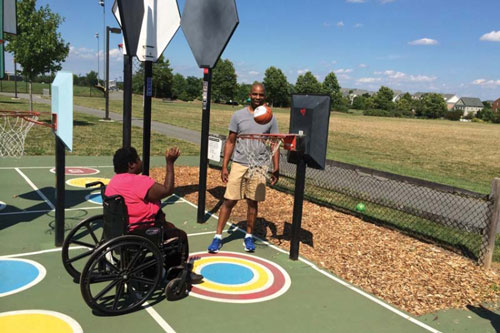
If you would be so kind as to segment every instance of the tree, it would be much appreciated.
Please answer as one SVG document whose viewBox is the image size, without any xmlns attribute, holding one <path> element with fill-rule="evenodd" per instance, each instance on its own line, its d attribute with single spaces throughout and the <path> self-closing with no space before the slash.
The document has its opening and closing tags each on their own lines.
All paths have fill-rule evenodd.
<svg viewBox="0 0 500 333">
<path fill-rule="evenodd" d="M 159 58 L 156 63 L 153 63 L 153 96 L 157 98 L 172 98 L 172 87 L 173 75 L 172 70 L 170 67 L 169 59 L 165 60 L 162 54 Z M 133 76 L 132 81 L 132 89 L 134 93 L 139 94 L 143 94 L 144 84 L 144 63 L 141 61 L 139 69 Z"/>
<path fill-rule="evenodd" d="M 64 20 L 58 14 L 52 13 L 48 5 L 36 9 L 36 0 L 19 0 L 17 3 L 17 35 L 7 35 L 8 44 L 5 49 L 12 53 L 17 62 L 22 66 L 22 74 L 29 80 L 30 100 L 30 108 L 32 111 L 32 82 L 37 75 L 47 73 L 60 71 L 62 63 L 69 53 L 69 43 L 65 43 L 57 29 Z"/>
<path fill-rule="evenodd" d="M 212 97 L 215 102 L 218 103 L 222 101 L 228 101 L 233 100 L 236 94 L 237 86 L 237 76 L 232 62 L 228 59 L 222 60 L 221 58 L 217 63 L 212 73 L 213 74 L 212 83 Z"/>
<path fill-rule="evenodd" d="M 389 88 L 384 86 L 381 86 L 381 87 L 377 93 L 373 96 L 373 100 L 374 106 L 376 109 L 387 110 L 391 110 L 394 108 L 394 104 L 392 100 L 394 96 L 394 92 Z"/>
<path fill-rule="evenodd" d="M 436 118 L 440 118 L 445 116 L 447 112 L 447 107 L 446 103 L 443 98 L 440 94 L 433 93 L 429 93 L 423 95 L 420 99 L 417 105 L 416 110 L 416 115 L 420 117 L 430 118 L 434 119 Z"/>
<path fill-rule="evenodd" d="M 186 93 L 189 101 L 197 99 L 201 99 L 203 82 L 203 79 L 192 76 L 188 76 L 186 79 Z"/>
<path fill-rule="evenodd" d="M 251 90 L 251 84 L 243 83 L 239 84 L 238 85 L 236 95 L 235 99 L 236 99 L 237 102 L 241 104 L 245 104 L 246 103 L 248 98 L 249 98 L 249 94 Z"/>
<path fill-rule="evenodd" d="M 304 74 L 299 76 L 297 79 L 295 86 L 295 93 L 312 94 L 318 94 L 322 93 L 322 87 L 321 85 L 314 75 L 309 71 Z"/>
<path fill-rule="evenodd" d="M 287 79 L 283 72 L 278 68 L 272 66 L 265 70 L 265 76 L 263 81 L 266 91 L 266 98 L 271 106 L 285 106 L 289 104 L 288 83 Z"/>
<path fill-rule="evenodd" d="M 84 84 L 87 85 L 93 86 L 97 85 L 98 81 L 97 73 L 95 71 L 91 70 L 89 73 L 88 72 L 84 78 Z"/>
<path fill-rule="evenodd" d="M 322 88 L 324 93 L 329 95 L 331 98 L 331 105 L 332 109 L 339 110 L 343 110 L 347 107 L 342 99 L 342 95 L 341 88 L 334 72 L 330 72 L 325 78 L 322 84 Z"/>
<path fill-rule="evenodd" d="M 186 80 L 182 74 L 177 73 L 173 76 L 172 85 L 172 99 L 176 99 L 178 98 L 184 100 L 186 100 L 187 95 L 186 93 L 187 85 Z"/>
<path fill-rule="evenodd" d="M 409 93 L 405 93 L 401 98 L 396 101 L 395 105 L 396 109 L 402 111 L 406 113 L 408 112 L 412 112 L 413 108 L 413 100 L 410 94 Z"/>
</svg>

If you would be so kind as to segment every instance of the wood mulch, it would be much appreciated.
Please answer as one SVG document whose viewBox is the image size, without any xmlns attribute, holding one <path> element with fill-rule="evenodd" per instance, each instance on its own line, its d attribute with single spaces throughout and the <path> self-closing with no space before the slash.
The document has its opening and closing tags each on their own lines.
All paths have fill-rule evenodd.
<svg viewBox="0 0 500 333">
<path fill-rule="evenodd" d="M 416 240 L 397 231 L 385 228 L 304 200 L 301 236 L 300 255 L 308 259 L 346 281 L 380 298 L 389 303 L 414 315 L 420 315 L 450 308 L 463 308 L 468 305 L 498 302 L 500 294 L 500 270 L 496 268 L 486 271 L 470 260 L 437 246 Z M 265 202 L 259 204 L 259 212 L 254 234 L 259 237 L 287 250 L 289 249 L 293 206 L 293 195 L 268 188 Z M 193 203 L 197 204 L 199 174 L 198 167 L 176 167 L 176 193 Z M 209 168 L 207 178 L 207 200 L 206 209 L 217 214 L 222 201 L 225 188 L 220 179 L 220 171 Z M 241 228 L 246 226 L 246 205 L 242 202 L 236 205 L 231 215 L 231 220 Z M 159 182 L 163 182 L 165 172 L 162 168 L 151 170 L 151 176 Z"/>
</svg>

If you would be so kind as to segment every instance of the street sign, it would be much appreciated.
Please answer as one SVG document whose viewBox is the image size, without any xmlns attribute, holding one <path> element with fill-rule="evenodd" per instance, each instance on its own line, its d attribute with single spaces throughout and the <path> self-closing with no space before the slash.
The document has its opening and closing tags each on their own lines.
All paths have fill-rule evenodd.
<svg viewBox="0 0 500 333">
<path fill-rule="evenodd" d="M 13 34 L 17 34 L 17 17 L 16 4 L 16 0 L 3 0 L 3 32 L 6 33 Z"/>
<path fill-rule="evenodd" d="M 135 0 L 116 0 L 116 6 L 113 6 L 113 13 L 115 13 L 115 9 L 116 7 L 119 19 L 117 19 L 122 29 L 127 54 L 131 56 L 135 56 L 137 52 L 140 33 L 141 33 L 142 23 L 144 15 L 144 2 Z"/>
<path fill-rule="evenodd" d="M 125 45 L 136 42 L 136 48 L 127 49 L 127 54 L 136 55 L 140 61 L 157 61 L 177 31 L 180 25 L 180 14 L 176 0 L 149 0 L 135 1 L 134 4 L 140 7 L 137 3 L 141 3 L 143 7 L 137 11 L 137 8 L 129 8 L 129 4 L 130 0 L 118 0 L 112 10 L 118 22 L 122 27 L 124 31 Z M 134 20 L 128 19 L 131 23 L 122 26 L 122 18 L 125 20 L 132 14 Z M 122 7 L 126 15 L 121 15 Z M 123 6 L 118 6 L 121 1 Z M 128 31 L 131 28 L 133 32 Z M 139 15 L 142 11 L 143 15 Z M 135 52 L 131 53 L 133 49 Z"/>
<path fill-rule="evenodd" d="M 181 21 L 181 26 L 193 54 L 200 68 L 213 68 L 223 52 L 239 22 L 235 1 L 233 0 L 186 0 Z"/>
</svg>

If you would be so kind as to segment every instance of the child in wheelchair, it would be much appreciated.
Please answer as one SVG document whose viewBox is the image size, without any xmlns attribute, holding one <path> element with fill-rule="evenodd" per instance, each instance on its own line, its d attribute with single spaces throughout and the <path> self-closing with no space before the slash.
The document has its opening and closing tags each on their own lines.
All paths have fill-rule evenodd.
<svg viewBox="0 0 500 333">
<path fill-rule="evenodd" d="M 172 223 L 165 220 L 165 215 L 161 209 L 160 200 L 173 194 L 175 186 L 174 164 L 180 154 L 179 148 L 175 147 L 166 150 L 165 155 L 166 161 L 165 180 L 163 184 L 156 182 L 148 176 L 142 174 L 142 162 L 134 147 L 125 147 L 117 150 L 113 157 L 113 162 L 115 174 L 106 187 L 105 196 L 119 195 L 124 198 L 129 220 L 128 233 L 154 238 L 161 239 L 168 267 L 172 267 L 185 264 L 189 255 L 189 248 L 187 234 Z M 202 282 L 203 276 L 194 272 L 190 271 L 190 282 L 193 284 Z M 161 229 L 163 234 L 159 235 Z"/>
</svg>

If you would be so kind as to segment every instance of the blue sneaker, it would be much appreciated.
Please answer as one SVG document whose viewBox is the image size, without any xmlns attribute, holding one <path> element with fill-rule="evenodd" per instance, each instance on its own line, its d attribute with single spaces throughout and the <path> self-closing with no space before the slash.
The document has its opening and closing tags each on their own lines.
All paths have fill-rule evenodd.
<svg viewBox="0 0 500 333">
<path fill-rule="evenodd" d="M 244 239 L 244 243 L 243 243 L 245 251 L 250 252 L 254 252 L 256 248 L 255 247 L 254 241 L 252 237 L 245 237 Z"/>
<path fill-rule="evenodd" d="M 216 238 L 214 238 L 208 248 L 208 252 L 211 253 L 218 253 L 220 248 L 222 248 L 222 239 Z"/>
</svg>

